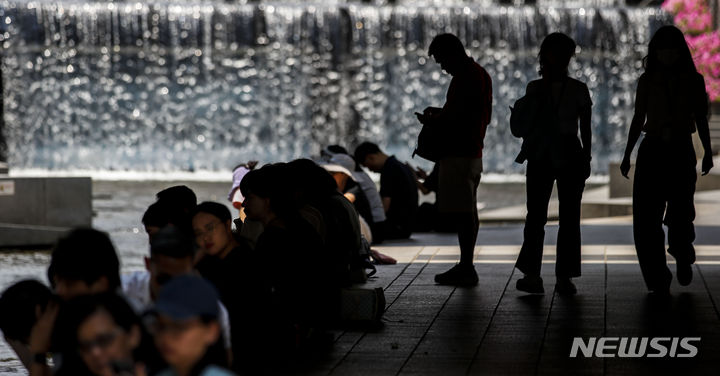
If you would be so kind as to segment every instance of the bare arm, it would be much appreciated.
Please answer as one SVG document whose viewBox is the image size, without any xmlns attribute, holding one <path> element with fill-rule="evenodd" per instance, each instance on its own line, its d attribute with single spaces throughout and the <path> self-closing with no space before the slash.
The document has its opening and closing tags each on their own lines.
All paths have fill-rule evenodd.
<svg viewBox="0 0 720 376">
<path fill-rule="evenodd" d="M 642 79 L 638 82 L 638 87 L 636 92 L 635 107 L 635 111 L 631 123 L 627 142 L 623 160 L 620 167 L 622 175 L 627 178 L 630 167 L 630 157 L 640 135 L 646 118 L 646 103 L 645 90 Z"/>
<path fill-rule="evenodd" d="M 694 115 L 696 126 L 704 151 L 701 169 L 702 175 L 706 175 L 713 166 L 712 150 L 711 143 L 710 134 L 707 116 L 707 107 L 708 99 L 707 94 L 705 91 L 705 86 L 704 79 L 698 79 L 698 90 L 703 92 L 703 95 L 697 100 L 701 103 L 697 103 Z"/>
<path fill-rule="evenodd" d="M 580 133 L 583 151 L 584 156 L 589 160 L 591 159 L 591 144 L 592 140 L 591 123 L 591 116 L 592 110 L 589 106 L 583 110 L 580 115 Z"/>
<path fill-rule="evenodd" d="M 382 202 L 384 210 L 387 213 L 390 207 L 391 202 L 391 198 L 389 197 L 382 197 Z"/>
</svg>

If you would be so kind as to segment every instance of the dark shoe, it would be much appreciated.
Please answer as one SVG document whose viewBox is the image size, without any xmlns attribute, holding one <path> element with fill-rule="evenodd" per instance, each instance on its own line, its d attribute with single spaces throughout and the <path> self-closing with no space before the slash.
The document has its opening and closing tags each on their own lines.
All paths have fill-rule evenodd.
<svg viewBox="0 0 720 376">
<path fill-rule="evenodd" d="M 556 282 L 555 290 L 558 294 L 563 295 L 573 295 L 577 293 L 577 288 L 573 283 L 570 278 L 558 278 Z"/>
<path fill-rule="evenodd" d="M 435 275 L 435 282 L 442 285 L 467 286 L 472 286 L 477 285 L 479 279 L 477 274 L 473 265 L 466 265 L 458 264 L 446 272 Z"/>
<path fill-rule="evenodd" d="M 679 263 L 679 261 L 676 265 L 676 276 L 678 283 L 682 286 L 687 286 L 691 283 L 693 276 L 692 268 L 692 264 L 686 263 Z"/>
<path fill-rule="evenodd" d="M 537 276 L 532 276 L 526 275 L 517 281 L 516 285 L 516 289 L 525 292 L 533 294 L 544 294 L 543 281 L 541 277 Z"/>
</svg>

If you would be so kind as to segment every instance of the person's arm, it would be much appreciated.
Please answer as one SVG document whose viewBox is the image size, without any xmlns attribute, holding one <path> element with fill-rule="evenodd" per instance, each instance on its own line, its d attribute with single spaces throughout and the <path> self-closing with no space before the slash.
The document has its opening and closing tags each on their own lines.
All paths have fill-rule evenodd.
<svg viewBox="0 0 720 376">
<path fill-rule="evenodd" d="M 705 85 L 704 78 L 700 75 L 698 75 L 697 91 L 703 93 L 697 100 L 699 102 L 694 104 L 694 116 L 699 138 L 700 138 L 704 151 L 701 169 L 702 175 L 706 175 L 714 165 L 712 151 L 709 127 L 707 115 L 709 98 L 705 89 Z"/>
<path fill-rule="evenodd" d="M 29 340 L 29 346 L 33 359 L 38 358 L 38 360 L 44 359 L 45 355 L 50 351 L 51 343 L 51 338 L 58 312 L 59 307 L 55 302 L 51 301 L 32 329 Z M 48 376 L 52 375 L 52 371 L 46 363 L 33 360 L 28 371 L 30 376 Z"/>
<path fill-rule="evenodd" d="M 585 107 L 580 114 L 580 133 L 582 145 L 583 153 L 587 160 L 591 160 L 591 144 L 592 140 L 591 123 L 591 116 L 592 110 L 591 106 Z"/>
<path fill-rule="evenodd" d="M 391 198 L 389 197 L 382 197 L 382 202 L 384 210 L 387 213 L 390 207 L 391 203 Z"/>
<path fill-rule="evenodd" d="M 591 172 L 590 162 L 592 158 L 591 153 L 591 142 L 592 138 L 591 125 L 591 118 L 592 108 L 589 103 L 586 107 L 581 110 L 580 117 L 580 133 L 584 160 L 582 173 L 585 179 L 586 179 L 590 176 Z"/>
<path fill-rule="evenodd" d="M 630 158 L 633 150 L 641 133 L 643 125 L 645 121 L 647 112 L 646 105 L 646 101 L 647 99 L 643 79 L 642 76 L 638 83 L 638 87 L 636 91 L 635 105 L 635 109 L 628 136 L 628 140 L 626 146 L 623 159 L 620 166 L 622 176 L 629 179 L 628 175 L 630 168 Z"/>
</svg>

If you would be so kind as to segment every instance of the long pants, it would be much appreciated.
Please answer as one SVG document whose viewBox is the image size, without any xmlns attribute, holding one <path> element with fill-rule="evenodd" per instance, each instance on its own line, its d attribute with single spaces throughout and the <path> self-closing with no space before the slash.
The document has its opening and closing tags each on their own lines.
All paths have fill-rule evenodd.
<svg viewBox="0 0 720 376">
<path fill-rule="evenodd" d="M 581 250 L 580 215 L 582 194 L 585 186 L 585 180 L 578 168 L 553 168 L 550 163 L 544 163 L 540 161 L 528 161 L 526 185 L 527 193 L 527 213 L 524 230 L 524 241 L 516 265 L 519 270 L 528 275 L 539 275 L 541 270 L 544 239 L 545 234 L 544 227 L 547 222 L 548 206 L 552 191 L 554 182 L 557 181 L 559 205 L 559 226 L 557 242 L 555 275 L 560 278 L 568 278 L 581 276 Z"/>
<path fill-rule="evenodd" d="M 693 245 L 695 234 L 693 222 L 695 217 L 694 198 L 696 179 L 696 159 L 691 139 L 688 134 L 688 138 L 676 141 L 671 144 L 646 136 L 639 147 L 635 170 L 633 190 L 633 229 L 636 251 L 643 276 L 649 290 L 667 289 L 673 277 L 666 263 L 664 223 L 668 228 L 668 252 L 675 258 L 677 263 L 691 264 L 695 262 L 695 251 Z"/>
</svg>

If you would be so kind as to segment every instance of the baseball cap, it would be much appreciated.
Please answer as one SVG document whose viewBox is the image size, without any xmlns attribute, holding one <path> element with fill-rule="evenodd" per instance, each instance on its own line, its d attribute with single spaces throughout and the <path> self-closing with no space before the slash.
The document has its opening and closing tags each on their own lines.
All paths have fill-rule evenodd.
<svg viewBox="0 0 720 376">
<path fill-rule="evenodd" d="M 346 168 L 340 165 L 336 164 L 323 164 L 322 167 L 326 170 L 331 173 L 335 172 L 344 174 L 354 181 L 355 179 L 353 176 L 352 172 L 350 171 Z"/>
<path fill-rule="evenodd" d="M 154 305 L 150 312 L 167 316 L 175 320 L 185 320 L 197 317 L 201 317 L 217 318 L 219 314 L 218 302 L 219 298 L 218 293 L 211 283 L 198 276 L 189 274 L 172 278 L 160 291 Z"/>
</svg>

